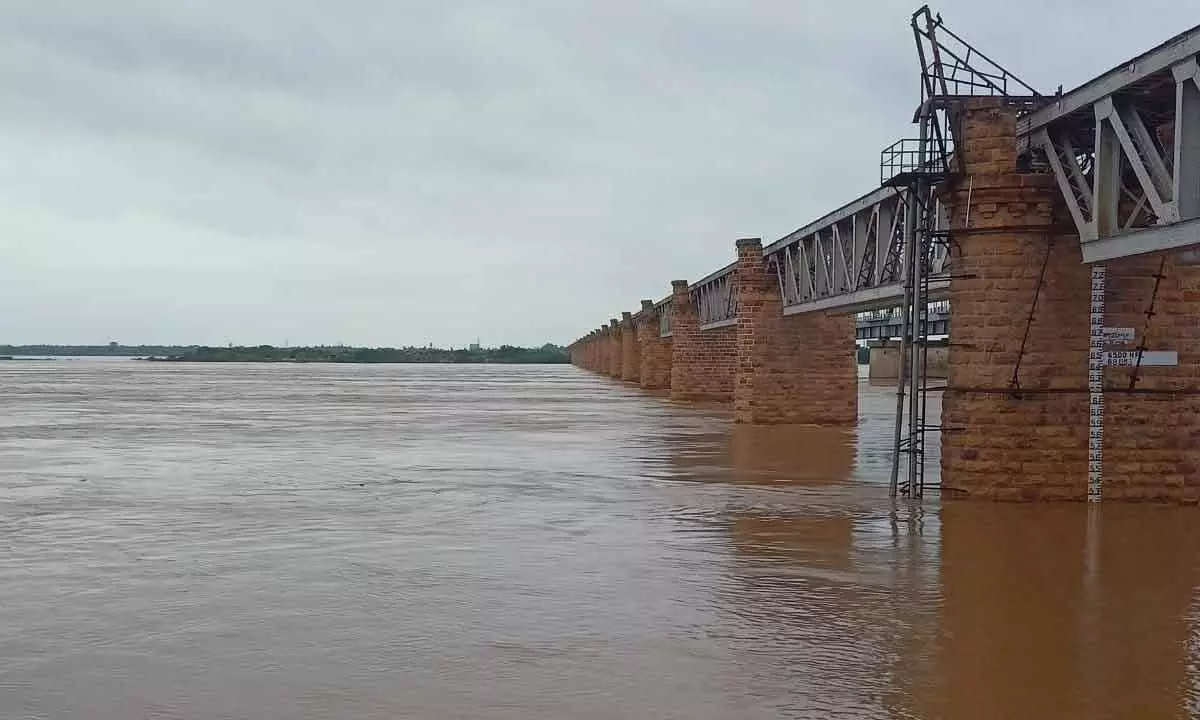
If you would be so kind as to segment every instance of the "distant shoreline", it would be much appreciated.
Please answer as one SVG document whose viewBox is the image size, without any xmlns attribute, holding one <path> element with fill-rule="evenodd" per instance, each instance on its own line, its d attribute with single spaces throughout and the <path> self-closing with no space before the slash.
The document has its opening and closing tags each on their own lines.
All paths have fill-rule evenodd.
<svg viewBox="0 0 1200 720">
<path fill-rule="evenodd" d="M 449 360 L 366 360 L 344 359 L 259 359 L 237 358 L 224 359 L 179 357 L 162 357 L 148 356 L 146 357 L 129 357 L 129 359 L 146 362 L 165 363 L 243 363 L 270 364 L 429 364 L 477 364 L 522 365 L 566 364 L 570 361 L 548 360 L 543 361 L 513 360 L 472 359 L 459 361 Z"/>
<path fill-rule="evenodd" d="M 53 357 L 93 357 L 128 358 L 152 362 L 211 362 L 386 364 L 567 364 L 570 357 L 565 347 L 549 344 L 533 348 L 504 345 L 494 348 L 474 346 L 462 349 L 425 347 L 377 348 L 342 346 L 320 346 L 278 347 L 269 345 L 212 347 L 208 346 L 130 346 L 112 344 L 102 346 L 0 345 L 0 358 L 11 360 Z"/>
</svg>

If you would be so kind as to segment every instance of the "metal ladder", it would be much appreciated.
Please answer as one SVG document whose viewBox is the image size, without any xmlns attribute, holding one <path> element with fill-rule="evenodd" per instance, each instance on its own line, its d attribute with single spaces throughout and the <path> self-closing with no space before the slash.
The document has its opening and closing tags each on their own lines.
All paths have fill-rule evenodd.
<svg viewBox="0 0 1200 720">
<path fill-rule="evenodd" d="M 914 118 L 919 127 L 919 138 L 900 141 L 884 150 L 881 160 L 882 182 L 905 193 L 905 224 L 902 250 L 904 287 L 895 427 L 889 494 L 919 498 L 924 495 L 926 433 L 941 428 L 927 424 L 928 390 L 927 376 L 929 327 L 928 318 L 933 249 L 939 245 L 947 249 L 953 242 L 934 193 L 937 186 L 950 178 L 960 165 L 954 157 L 953 107 L 968 96 L 993 96 L 1038 102 L 1042 97 L 1031 87 L 944 26 L 942 18 L 925 5 L 912 14 L 911 23 L 921 67 L 921 101 Z"/>
</svg>

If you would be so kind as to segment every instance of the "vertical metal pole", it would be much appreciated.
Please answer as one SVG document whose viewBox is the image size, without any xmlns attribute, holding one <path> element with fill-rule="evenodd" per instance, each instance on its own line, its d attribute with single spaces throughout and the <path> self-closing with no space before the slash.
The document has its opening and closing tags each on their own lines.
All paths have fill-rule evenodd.
<svg viewBox="0 0 1200 720">
<path fill-rule="evenodd" d="M 912 297 L 911 271 L 909 265 L 909 253 L 911 245 L 912 190 L 911 186 L 905 199 L 905 223 L 903 239 L 904 245 L 903 251 L 902 272 L 905 278 L 900 323 L 901 331 L 898 358 L 898 369 L 897 392 L 891 477 L 890 482 L 890 496 L 897 496 L 901 446 L 903 434 L 905 387 L 907 371 L 906 359 L 910 321 L 909 317 Z"/>
<path fill-rule="evenodd" d="M 901 334 L 899 352 L 896 414 L 891 485 L 891 494 L 895 496 L 898 485 L 900 462 L 900 450 L 904 435 L 904 414 L 906 387 L 911 370 L 908 355 L 913 341 L 912 330 L 912 322 L 915 288 L 914 281 L 914 270 L 916 222 L 918 208 L 915 184 L 910 184 L 905 200 L 905 211 L 903 272 L 905 277 L 903 303 L 901 309 Z M 909 474 L 909 484 L 913 477 Z M 911 484 L 907 490 L 911 492 Z"/>
<path fill-rule="evenodd" d="M 911 355 L 909 378 L 909 416 L 908 420 L 909 448 L 909 472 L 910 492 L 917 496 L 921 493 L 918 484 L 923 461 L 922 432 L 920 410 L 920 390 L 923 384 L 921 354 L 925 345 L 919 342 L 923 332 L 922 325 L 926 312 L 925 299 L 922 294 L 926 235 L 920 215 L 924 210 L 928 183 L 923 176 L 927 159 L 928 124 L 929 120 L 928 106 L 923 103 L 919 120 L 918 171 L 910 206 L 913 210 L 913 218 L 910 224 L 912 243 L 910 258 L 911 266 L 910 281 L 913 287 L 911 316 L 912 325 L 910 349 Z"/>
<path fill-rule="evenodd" d="M 922 324 L 921 345 L 920 392 L 920 401 L 919 424 L 921 451 L 917 495 L 923 497 L 925 471 L 924 461 L 925 444 L 927 428 L 926 420 L 927 416 L 927 406 L 929 391 L 928 380 L 929 319 L 928 315 L 929 299 L 929 273 L 924 273 L 921 291 L 920 308 Z M 922 245 L 926 258 L 932 250 L 932 240 L 928 233 L 924 233 L 925 241 Z"/>
<path fill-rule="evenodd" d="M 921 234 L 918 230 L 913 233 L 913 246 L 911 256 L 911 282 L 913 286 L 910 315 L 912 325 L 910 331 L 910 368 L 907 380 L 909 384 L 908 435 L 908 472 L 910 492 L 915 495 L 918 491 L 916 484 L 918 477 L 920 458 L 919 436 L 920 368 L 920 354 L 922 347 L 919 341 L 921 332 L 920 325 L 922 312 L 920 306 L 921 297 L 920 288 L 922 270 L 921 253 Z M 919 182 L 913 194 L 916 199 L 920 192 Z M 920 202 L 918 197 L 916 205 Z"/>
<path fill-rule="evenodd" d="M 928 430 L 927 422 L 929 390 L 928 357 L 930 329 L 929 318 L 929 284 L 933 272 L 932 257 L 936 243 L 935 236 L 941 229 L 941 207 L 934 196 L 932 184 L 928 188 L 926 211 L 923 225 L 925 241 L 923 245 L 925 256 L 930 264 L 923 275 L 922 300 L 924 327 L 922 338 L 923 351 L 922 355 L 920 416 L 922 453 L 922 462 L 919 481 L 919 494 L 923 497 L 925 473 L 924 460 L 925 441 Z M 939 145 L 935 145 L 935 151 L 939 156 L 934 162 L 943 163 L 945 159 Z"/>
</svg>

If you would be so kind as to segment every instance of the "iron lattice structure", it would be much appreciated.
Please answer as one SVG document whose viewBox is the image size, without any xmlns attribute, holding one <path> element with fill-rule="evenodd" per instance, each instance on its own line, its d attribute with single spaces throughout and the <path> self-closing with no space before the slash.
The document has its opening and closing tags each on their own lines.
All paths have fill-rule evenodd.
<svg viewBox="0 0 1200 720">
<path fill-rule="evenodd" d="M 1200 226 L 1200 25 L 1115 68 L 1018 120 L 1018 146 L 1023 151 L 1036 150 L 1043 156 L 1060 189 L 1066 207 L 1079 233 L 1084 262 L 1090 263 L 1193 245 Z"/>
<path fill-rule="evenodd" d="M 706 330 L 735 325 L 737 320 L 738 308 L 737 298 L 733 283 L 735 265 L 731 264 L 701 280 L 689 287 L 689 292 L 697 313 L 697 320 L 700 330 Z"/>
</svg>

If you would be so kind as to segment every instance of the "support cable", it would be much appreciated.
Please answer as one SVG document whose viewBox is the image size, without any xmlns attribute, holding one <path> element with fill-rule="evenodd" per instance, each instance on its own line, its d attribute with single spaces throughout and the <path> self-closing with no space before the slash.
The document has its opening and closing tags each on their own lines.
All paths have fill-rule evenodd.
<svg viewBox="0 0 1200 720">
<path fill-rule="evenodd" d="M 1149 305 L 1144 313 L 1146 317 L 1143 333 L 1137 349 L 1136 361 L 1130 378 L 1129 389 L 1135 389 L 1140 376 L 1140 372 L 1143 355 L 1146 350 L 1146 338 L 1149 332 L 1152 319 L 1156 315 L 1155 306 L 1161 282 L 1165 277 L 1164 273 L 1166 258 L 1165 251 L 1161 256 L 1159 269 L 1153 276 L 1155 280 Z"/>
<path fill-rule="evenodd" d="M 1021 391 L 1019 380 L 1019 373 L 1040 296 L 1044 284 L 1045 276 L 1054 243 L 1054 235 L 1049 235 L 1047 239 L 1046 250 L 1035 287 L 1033 297 L 1027 318 L 1021 343 L 1009 385 L 1014 397 L 1020 397 Z"/>
</svg>

